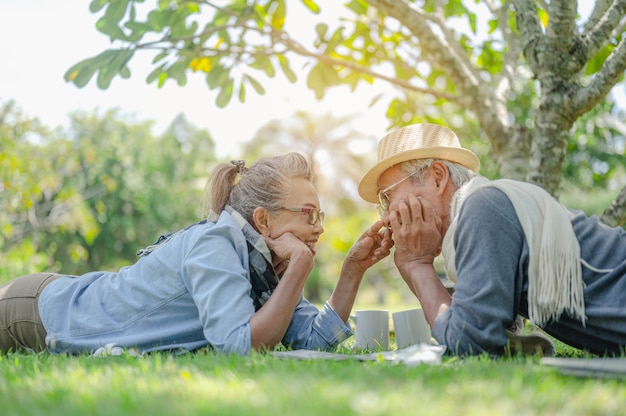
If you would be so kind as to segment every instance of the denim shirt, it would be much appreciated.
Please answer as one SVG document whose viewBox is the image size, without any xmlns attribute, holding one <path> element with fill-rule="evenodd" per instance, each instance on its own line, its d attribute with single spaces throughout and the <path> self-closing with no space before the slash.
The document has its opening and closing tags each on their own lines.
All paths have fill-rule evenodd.
<svg viewBox="0 0 626 416">
<path fill-rule="evenodd" d="M 133 264 L 114 272 L 96 271 L 77 277 L 68 276 L 62 277 L 49 284 L 40 295 L 39 310 L 47 334 L 46 341 L 49 351 L 56 353 L 90 353 L 110 342 L 122 347 L 134 347 L 143 352 L 166 350 L 189 351 L 208 346 L 220 352 L 247 355 L 251 349 L 250 320 L 255 311 L 252 299 L 247 244 L 241 228 L 230 214 L 223 212 L 216 223 L 201 223 L 190 227 Z M 302 296 L 282 341 L 283 345 L 299 349 L 331 349 L 352 335 L 352 331 L 327 303 L 319 310 Z"/>
</svg>

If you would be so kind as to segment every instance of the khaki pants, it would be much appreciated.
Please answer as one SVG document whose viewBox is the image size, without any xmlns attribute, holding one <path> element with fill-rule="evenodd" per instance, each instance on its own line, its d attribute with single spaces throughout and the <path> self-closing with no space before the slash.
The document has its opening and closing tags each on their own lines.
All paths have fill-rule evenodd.
<svg viewBox="0 0 626 416">
<path fill-rule="evenodd" d="M 46 349 L 45 341 L 46 333 L 39 314 L 38 305 L 38 298 L 45 286 L 62 275 L 50 273 L 39 273 L 19 277 L 0 286 L 0 353 L 15 352 L 38 352 Z"/>
</svg>

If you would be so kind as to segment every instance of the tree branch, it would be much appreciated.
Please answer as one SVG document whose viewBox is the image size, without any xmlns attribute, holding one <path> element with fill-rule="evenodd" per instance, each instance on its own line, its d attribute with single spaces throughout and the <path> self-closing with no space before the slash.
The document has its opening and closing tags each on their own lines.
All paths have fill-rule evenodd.
<svg viewBox="0 0 626 416">
<path fill-rule="evenodd" d="M 367 67 L 356 64 L 352 62 L 331 57 L 323 54 L 310 51 L 291 38 L 284 36 L 281 41 L 287 49 L 301 56 L 308 57 L 333 65 L 348 68 L 352 70 L 387 82 L 391 84 L 407 90 L 429 95 L 449 101 L 458 103 L 459 97 L 446 92 L 437 90 L 430 88 L 424 88 L 416 86 L 404 80 L 395 77 L 391 77 L 374 71 Z"/>
<path fill-rule="evenodd" d="M 503 55 L 503 60 L 501 76 L 496 85 L 495 92 L 497 99 L 506 103 L 508 93 L 509 93 L 515 73 L 516 64 L 520 56 L 521 48 L 521 42 L 515 35 L 508 24 L 510 0 L 506 0 L 500 9 L 491 9 L 497 19 L 503 38 L 504 43 L 508 46 Z"/>
<path fill-rule="evenodd" d="M 512 0 L 515 10 L 515 15 L 518 29 L 520 32 L 520 39 L 522 39 L 522 47 L 526 60 L 534 74 L 538 74 L 541 70 L 541 64 L 542 60 L 539 55 L 543 49 L 541 46 L 545 41 L 545 37 L 539 20 L 537 16 L 537 9 L 534 0 Z"/>
<path fill-rule="evenodd" d="M 549 5 L 549 9 L 548 10 L 550 18 L 546 33 L 548 43 L 552 44 L 568 46 L 572 43 L 573 35 L 576 31 L 576 23 L 575 21 L 577 13 L 576 6 L 577 2 L 570 0 L 552 0 Z"/>
<path fill-rule="evenodd" d="M 601 220 L 606 224 L 612 226 L 620 226 L 624 227 L 626 224 L 626 209 L 623 208 L 626 207 L 626 186 L 620 192 L 616 198 L 611 204 L 604 212 L 601 217 Z"/>
<path fill-rule="evenodd" d="M 626 19 L 619 24 L 613 32 L 611 36 L 614 37 L 618 37 L 618 34 L 622 34 L 626 28 Z"/>
<path fill-rule="evenodd" d="M 618 45 L 609 56 L 604 63 L 602 69 L 594 75 L 589 85 L 579 89 L 575 96 L 572 104 L 572 108 L 575 118 L 585 113 L 603 99 L 611 90 L 623 75 L 626 68 L 626 38 L 623 38 Z"/>
<path fill-rule="evenodd" d="M 626 0 L 618 0 L 607 6 L 605 0 L 599 0 L 594 12 L 585 26 L 586 34 L 583 39 L 587 50 L 588 58 L 592 57 L 600 51 L 607 43 L 610 40 L 612 32 L 618 27 L 626 12 Z M 601 10 L 600 6 L 605 9 L 601 16 L 595 16 L 596 9 Z"/>
<path fill-rule="evenodd" d="M 594 7 L 587 21 L 583 26 L 583 33 L 590 33 L 596 26 L 600 21 L 604 15 L 606 11 L 612 4 L 614 0 L 596 0 Z"/>
<path fill-rule="evenodd" d="M 453 46 L 435 33 L 427 22 L 432 19 L 424 11 L 405 1 L 381 0 L 372 0 L 368 3 L 379 9 L 389 16 L 394 18 L 400 22 L 412 33 L 419 37 L 422 53 L 428 55 L 428 60 L 444 71 L 460 91 L 458 101 L 462 103 L 465 108 L 471 108 L 469 91 L 476 89 L 483 83 L 477 72 L 471 69 L 472 65 L 465 53 L 458 57 Z"/>
<path fill-rule="evenodd" d="M 588 56 L 585 50 L 584 45 L 576 27 L 576 17 L 577 13 L 576 6 L 577 2 L 570 0 L 552 0 L 549 6 L 549 23 L 547 27 L 545 38 L 545 45 L 546 51 L 550 51 L 551 58 L 545 61 L 553 63 L 548 74 L 550 76 L 554 75 L 562 79 L 575 77 L 588 61 Z"/>
<path fill-rule="evenodd" d="M 369 0 L 369 4 L 378 9 L 385 15 L 394 18 L 410 31 L 415 36 L 419 38 L 421 54 L 428 57 L 429 63 L 434 67 L 444 72 L 454 85 L 458 92 L 456 101 L 464 108 L 474 113 L 481 127 L 490 139 L 496 153 L 507 147 L 510 125 L 506 108 L 506 102 L 496 96 L 494 90 L 480 75 L 465 53 L 457 53 L 458 47 L 451 46 L 458 42 L 450 35 L 446 38 L 446 33 L 451 34 L 442 23 L 435 21 L 444 36 L 439 36 L 428 23 L 433 21 L 432 16 L 417 7 L 412 2 L 393 0 Z"/>
<path fill-rule="evenodd" d="M 495 14 L 497 9 L 492 0 L 484 0 L 483 2 L 488 9 L 490 11 Z M 505 1 L 505 3 L 508 3 L 508 1 Z M 503 7 L 505 7 L 504 4 Z"/>
<path fill-rule="evenodd" d="M 521 48 L 521 42 L 511 29 L 508 22 L 509 16 L 510 0 L 505 0 L 500 8 L 497 8 L 492 1 L 488 0 L 485 3 L 488 9 L 495 15 L 503 37 L 504 42 L 507 46 L 503 55 L 502 71 L 499 78 L 496 83 L 495 94 L 498 99 L 506 101 L 506 98 L 510 90 L 515 73 L 516 64 L 520 56 Z"/>
<path fill-rule="evenodd" d="M 450 52 L 453 54 L 454 62 L 463 69 L 461 72 L 470 72 L 472 79 L 481 80 L 480 75 L 478 71 L 469 59 L 466 53 L 454 36 L 453 32 L 448 29 L 449 25 L 446 21 L 442 6 L 438 4 L 437 11 L 434 15 L 434 19 L 430 19 L 437 25 L 437 27 L 441 32 L 445 41 L 445 45 L 440 46 L 447 46 L 451 48 Z M 415 6 L 413 8 L 418 14 L 427 18 L 429 15 L 421 9 Z"/>
</svg>

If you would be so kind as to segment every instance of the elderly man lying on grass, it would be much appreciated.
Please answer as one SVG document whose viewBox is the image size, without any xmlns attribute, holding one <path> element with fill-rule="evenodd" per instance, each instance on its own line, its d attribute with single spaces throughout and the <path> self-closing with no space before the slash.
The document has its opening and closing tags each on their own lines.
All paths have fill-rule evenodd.
<svg viewBox="0 0 626 416">
<path fill-rule="evenodd" d="M 366 201 L 378 204 L 383 221 L 392 231 L 395 246 L 394 261 L 403 279 L 421 303 L 435 339 L 456 355 L 501 354 L 510 346 L 532 351 L 537 348 L 547 355 L 553 352 L 552 342 L 541 332 L 522 338 L 510 330 L 518 316 L 526 317 L 553 337 L 571 346 L 598 354 L 620 355 L 626 344 L 626 235 L 625 229 L 609 227 L 579 211 L 567 209 L 541 188 L 532 184 L 505 179 L 492 181 L 478 175 L 479 159 L 474 153 L 462 147 L 456 135 L 448 128 L 433 124 L 416 124 L 393 131 L 379 141 L 377 163 L 366 172 L 359 184 L 359 193 Z M 432 262 L 441 252 L 449 278 L 456 282 L 454 294 L 450 295 L 438 277 Z"/>
</svg>

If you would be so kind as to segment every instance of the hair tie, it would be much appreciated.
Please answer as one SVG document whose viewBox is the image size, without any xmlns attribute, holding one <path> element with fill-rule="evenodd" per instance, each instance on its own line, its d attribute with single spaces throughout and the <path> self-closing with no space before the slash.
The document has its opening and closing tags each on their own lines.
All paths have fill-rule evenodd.
<svg viewBox="0 0 626 416">
<path fill-rule="evenodd" d="M 231 160 L 230 163 L 237 167 L 237 171 L 240 175 L 247 171 L 248 168 L 245 167 L 245 161 L 243 160 Z"/>
</svg>

